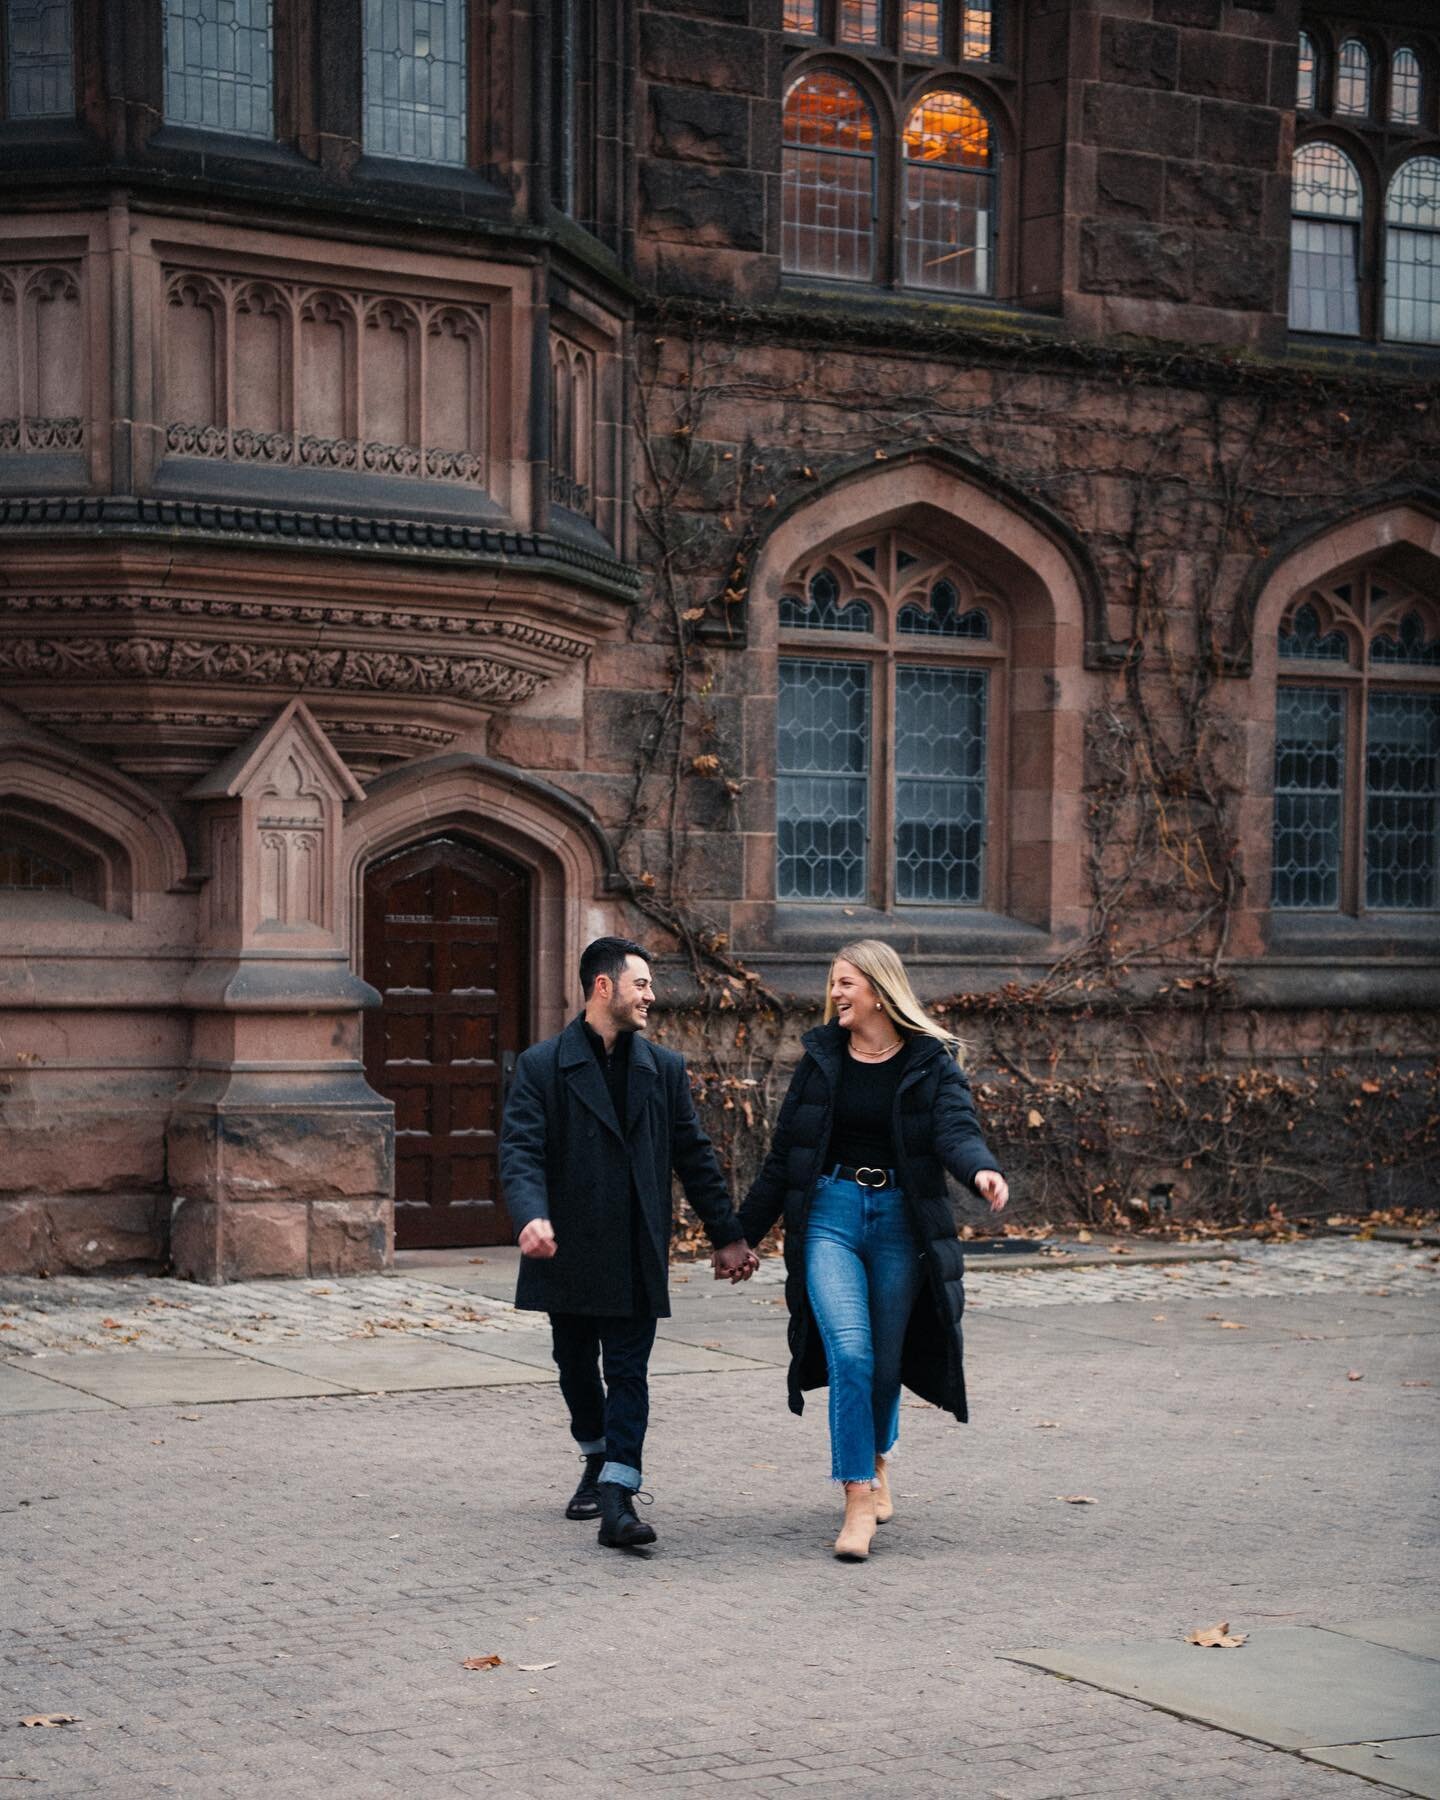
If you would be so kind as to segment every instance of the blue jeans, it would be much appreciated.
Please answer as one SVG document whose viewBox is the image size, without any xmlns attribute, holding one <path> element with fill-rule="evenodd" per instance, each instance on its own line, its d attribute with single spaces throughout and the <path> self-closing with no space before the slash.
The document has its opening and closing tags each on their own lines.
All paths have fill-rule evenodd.
<svg viewBox="0 0 1440 1800">
<path fill-rule="evenodd" d="M 875 1474 L 877 1453 L 888 1454 L 897 1442 L 902 1350 L 908 1321 L 923 1278 L 919 1247 L 899 1188 L 871 1189 L 830 1176 L 821 1177 L 811 1201 L 806 1236 L 806 1283 L 811 1312 L 823 1340 L 828 1367 L 833 1480 L 869 1482 Z"/>
</svg>

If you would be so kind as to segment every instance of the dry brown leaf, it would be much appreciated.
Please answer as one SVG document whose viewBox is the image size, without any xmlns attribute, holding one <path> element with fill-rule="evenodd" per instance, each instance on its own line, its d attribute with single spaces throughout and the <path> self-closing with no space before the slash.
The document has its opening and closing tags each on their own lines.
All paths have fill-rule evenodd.
<svg viewBox="0 0 1440 1800">
<path fill-rule="evenodd" d="M 694 622 L 704 617 L 706 609 L 702 606 L 696 606 L 684 610 L 680 616 L 687 622 Z"/>
<path fill-rule="evenodd" d="M 1347 1372 L 1347 1380 L 1353 1382 L 1357 1382 L 1363 1379 L 1363 1372 L 1358 1370 L 1352 1369 Z"/>
<path fill-rule="evenodd" d="M 1037 1110 L 1032 1108 L 1027 1111 L 1027 1125 L 1032 1129 L 1038 1129 L 1044 1125 L 1043 1115 Z"/>
<path fill-rule="evenodd" d="M 1198 1647 L 1210 1647 L 1231 1648 L 1240 1647 L 1247 1639 L 1248 1633 L 1241 1632 L 1232 1634 L 1228 1622 L 1222 1622 L 1209 1628 L 1197 1629 L 1188 1634 L 1186 1641 Z"/>
<path fill-rule="evenodd" d="M 1152 1315 L 1152 1322 L 1165 1322 L 1167 1317 L 1168 1316 L 1163 1313 Z"/>
<path fill-rule="evenodd" d="M 1093 1235 L 1089 1230 L 1083 1228 L 1076 1233 L 1077 1242 L 1088 1243 L 1092 1241 Z"/>
<path fill-rule="evenodd" d="M 1053 1420 L 1043 1419 L 1035 1422 L 1035 1428 L 1044 1429 L 1058 1428 L 1060 1422 Z"/>
<path fill-rule="evenodd" d="M 1092 1505 L 1098 1503 L 1095 1497 L 1084 1495 L 1062 1495 L 1055 1497 L 1064 1503 L 1074 1505 Z"/>
<path fill-rule="evenodd" d="M 501 1666 L 502 1659 L 497 1653 L 464 1659 L 460 1666 L 467 1670 L 485 1670 Z"/>
<path fill-rule="evenodd" d="M 1407 1388 L 1428 1388 L 1433 1385 L 1430 1380 L 1413 1379 L 1401 1380 L 1401 1386 Z"/>
<path fill-rule="evenodd" d="M 1243 1330 L 1248 1328 L 1244 1324 L 1228 1320 L 1220 1320 L 1220 1328 L 1228 1330 Z"/>
<path fill-rule="evenodd" d="M 22 1728 L 54 1728 L 73 1722 L 78 1722 L 78 1716 L 59 1713 L 41 1713 L 22 1718 L 19 1723 Z"/>
</svg>

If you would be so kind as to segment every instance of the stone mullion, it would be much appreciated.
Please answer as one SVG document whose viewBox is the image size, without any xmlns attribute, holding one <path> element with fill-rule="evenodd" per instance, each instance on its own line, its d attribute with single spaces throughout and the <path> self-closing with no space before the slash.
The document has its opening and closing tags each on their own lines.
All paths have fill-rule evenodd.
<svg viewBox="0 0 1440 1800">
<path fill-rule="evenodd" d="M 235 414 L 235 320 L 238 283 L 227 277 L 218 283 L 223 302 L 223 310 L 220 316 L 223 338 L 215 363 L 220 392 L 216 397 L 215 411 L 225 433 L 227 459 L 234 457 L 234 433 L 237 422 Z"/>
<path fill-rule="evenodd" d="M 288 462 L 292 467 L 298 463 L 300 427 L 300 376 L 302 352 L 301 311 L 304 290 L 291 283 L 279 288 L 285 302 L 285 317 L 288 336 L 286 343 L 287 357 L 282 386 L 282 423 L 290 439 Z"/>
<path fill-rule="evenodd" d="M 415 309 L 418 322 L 415 382 L 415 430 L 420 459 L 419 473 L 422 477 L 427 473 L 426 458 L 430 448 L 427 388 L 428 384 L 428 348 L 431 324 L 436 309 L 431 306 L 418 303 Z"/>
</svg>

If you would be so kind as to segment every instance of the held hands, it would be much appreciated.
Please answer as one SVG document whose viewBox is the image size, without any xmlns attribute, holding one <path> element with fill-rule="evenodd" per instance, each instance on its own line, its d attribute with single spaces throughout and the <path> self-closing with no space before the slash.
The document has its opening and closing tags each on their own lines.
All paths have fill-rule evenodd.
<svg viewBox="0 0 1440 1800">
<path fill-rule="evenodd" d="M 715 1251 L 712 1257 L 713 1278 L 717 1280 L 728 1277 L 732 1285 L 749 1278 L 759 1268 L 759 1258 L 744 1239 L 739 1239 Z"/>
<path fill-rule="evenodd" d="M 1004 1209 L 1009 1197 L 1008 1185 L 1003 1176 L 996 1170 L 983 1170 L 975 1176 L 973 1185 L 981 1197 L 986 1200 L 992 1213 L 997 1213 Z"/>
<path fill-rule="evenodd" d="M 554 1230 L 548 1219 L 536 1219 L 528 1223 L 519 1234 L 518 1245 L 523 1256 L 538 1259 L 549 1259 L 555 1256 L 557 1247 Z"/>
</svg>

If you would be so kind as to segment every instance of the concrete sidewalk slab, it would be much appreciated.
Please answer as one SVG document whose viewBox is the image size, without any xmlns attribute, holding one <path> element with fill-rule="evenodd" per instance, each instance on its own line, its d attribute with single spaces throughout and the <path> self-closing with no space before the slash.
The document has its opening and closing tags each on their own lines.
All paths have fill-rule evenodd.
<svg viewBox="0 0 1440 1800">
<path fill-rule="evenodd" d="M 1419 1737 L 1433 1729 L 1440 1704 L 1440 1662 L 1316 1627 L 1273 1627 L 1252 1632 L 1247 1643 L 1237 1650 L 1202 1650 L 1181 1639 L 1077 1645 L 1005 1653 L 1007 1659 L 1034 1666 L 1282 1749 L 1293 1750 Z"/>
<path fill-rule="evenodd" d="M 1107 1305 L 1030 1309 L 980 1302 L 973 1307 L 974 1317 L 1026 1325 L 1030 1330 L 1061 1328 L 1082 1338 L 1109 1339 L 1159 1349 L 1233 1344 L 1242 1338 L 1263 1343 L 1283 1343 L 1304 1340 L 1346 1341 L 1391 1336 L 1431 1336 L 1440 1332 L 1440 1311 L 1417 1315 L 1414 1302 L 1345 1295 L 1339 1306 L 1326 1296 L 1300 1296 L 1277 1303 L 1273 1297 L 1248 1297 L 1241 1288 L 1236 1294 L 1193 1298 L 1180 1292 L 1144 1301 L 1116 1301 Z M 1244 1330 L 1226 1331 L 1226 1321 Z"/>
<path fill-rule="evenodd" d="M 1343 1635 L 1386 1646 L 1440 1662 L 1440 1612 L 1403 1618 L 1377 1618 L 1339 1625 L 1326 1625 L 1324 1629 Z"/>
<path fill-rule="evenodd" d="M 449 1338 L 442 1342 L 428 1336 L 423 1342 L 404 1339 L 321 1344 L 282 1350 L 267 1349 L 255 1360 L 320 1381 L 338 1383 L 351 1390 L 397 1392 L 511 1385 L 551 1378 L 529 1364 L 501 1358 L 472 1348 L 473 1339 Z"/>
<path fill-rule="evenodd" d="M 353 1393 L 356 1385 L 318 1379 L 220 1351 L 187 1354 L 139 1351 L 120 1354 L 103 1352 L 71 1354 L 56 1360 L 56 1374 L 69 1386 L 125 1409 L 177 1404 L 206 1404 L 247 1400 L 305 1398 Z"/>
<path fill-rule="evenodd" d="M 66 1410 L 107 1410 L 110 1402 L 9 1363 L 0 1363 L 0 1417 L 12 1414 Z"/>
<path fill-rule="evenodd" d="M 1440 1737 L 1432 1736 L 1370 1744 L 1317 1747 L 1299 1752 L 1305 1759 L 1380 1783 L 1384 1783 L 1425 1800 L 1440 1800 Z"/>
</svg>

